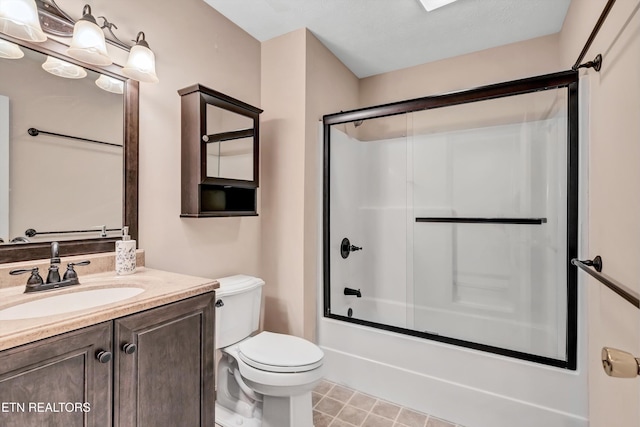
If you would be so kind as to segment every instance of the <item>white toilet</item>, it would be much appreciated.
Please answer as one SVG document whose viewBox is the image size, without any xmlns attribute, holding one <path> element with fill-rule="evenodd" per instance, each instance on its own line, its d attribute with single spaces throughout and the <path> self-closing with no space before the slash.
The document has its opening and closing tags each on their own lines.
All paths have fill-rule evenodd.
<svg viewBox="0 0 640 427">
<path fill-rule="evenodd" d="M 318 346 L 304 339 L 288 335 L 266 332 L 251 336 L 259 327 L 262 288 L 264 281 L 255 277 L 244 275 L 237 275 L 218 279 L 220 287 L 216 292 L 216 301 L 215 347 L 223 352 L 217 371 L 216 423 L 224 427 L 313 427 L 311 390 L 322 378 L 323 352 Z"/>
</svg>

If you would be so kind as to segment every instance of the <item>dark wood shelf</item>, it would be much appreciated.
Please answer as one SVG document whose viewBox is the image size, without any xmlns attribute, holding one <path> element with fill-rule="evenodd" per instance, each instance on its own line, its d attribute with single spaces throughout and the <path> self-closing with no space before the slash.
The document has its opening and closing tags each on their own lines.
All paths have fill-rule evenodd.
<svg viewBox="0 0 640 427">
<path fill-rule="evenodd" d="M 201 85 L 197 84 L 178 91 L 181 97 L 182 138 L 181 145 L 181 217 L 186 218 L 224 217 L 233 216 L 257 216 L 257 190 L 259 182 L 259 116 L 262 110 Z M 233 140 L 252 138 L 253 161 L 248 159 L 245 165 L 251 172 L 249 180 L 236 179 L 222 176 L 208 176 L 207 164 L 210 160 L 207 156 L 207 144 L 223 142 L 233 144 Z M 213 122 L 209 121 L 211 115 L 217 119 Z M 218 157 L 218 162 L 225 157 Z M 220 175 L 218 168 L 216 174 Z M 240 122 L 242 127 L 238 128 Z"/>
</svg>

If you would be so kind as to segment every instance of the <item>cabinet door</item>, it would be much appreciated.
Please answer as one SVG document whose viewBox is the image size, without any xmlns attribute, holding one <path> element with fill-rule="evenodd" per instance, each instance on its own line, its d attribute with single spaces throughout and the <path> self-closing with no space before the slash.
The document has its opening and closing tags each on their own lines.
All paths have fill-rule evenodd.
<svg viewBox="0 0 640 427">
<path fill-rule="evenodd" d="M 97 359 L 98 353 L 111 350 L 112 322 L 107 322 L 0 352 L 0 427 L 72 427 L 89 426 L 102 427 L 111 425 L 112 382 L 112 365 L 103 352 L 102 363 Z"/>
<path fill-rule="evenodd" d="M 214 294 L 213 292 L 116 320 L 114 324 L 114 370 L 114 427 L 199 427 L 215 427 L 214 405 L 215 399 L 214 380 Z"/>
</svg>

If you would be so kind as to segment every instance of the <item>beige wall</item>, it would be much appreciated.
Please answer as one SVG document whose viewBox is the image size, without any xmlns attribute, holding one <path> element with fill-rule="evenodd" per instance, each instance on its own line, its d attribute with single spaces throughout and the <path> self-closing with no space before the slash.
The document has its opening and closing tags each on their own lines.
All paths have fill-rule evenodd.
<svg viewBox="0 0 640 427">
<path fill-rule="evenodd" d="M 640 292 L 640 196 L 640 53 L 640 17 L 637 0 L 618 0 L 614 6 L 592 47 L 583 62 L 592 60 L 598 52 L 603 55 L 603 66 L 599 74 L 593 70 L 582 71 L 581 85 L 588 85 L 590 96 L 589 145 L 582 148 L 588 149 L 589 222 L 588 226 L 589 250 L 584 256 L 592 257 L 599 254 L 605 260 L 603 272 L 638 292 Z M 601 368 L 600 351 L 603 346 L 609 346 L 640 355 L 640 312 L 591 278 L 585 278 L 584 284 L 588 290 L 589 366 L 589 416 L 592 427 L 634 427 L 640 425 L 640 383 L 638 379 L 626 380 L 607 377 Z M 604 7 L 606 0 L 572 1 L 560 39 L 562 62 L 567 68 L 575 62 L 587 38 Z"/>
<path fill-rule="evenodd" d="M 265 293 L 265 329 L 293 334 L 311 339 L 315 339 L 317 291 L 316 285 L 317 269 L 318 190 L 320 145 L 318 138 L 318 124 L 323 114 L 357 107 L 357 78 L 307 30 L 301 29 L 262 43 L 262 105 L 264 109 L 261 142 L 262 179 L 261 183 L 263 199 L 262 208 L 263 229 L 262 244 L 262 272 L 266 282 Z"/>
<path fill-rule="evenodd" d="M 301 29 L 262 43 L 262 107 L 265 111 L 262 116 L 261 133 L 261 178 L 263 231 L 261 256 L 263 277 L 265 281 L 264 327 L 268 330 L 302 336 L 304 332 L 303 287 L 304 208 L 305 98 L 305 30 Z"/>
<path fill-rule="evenodd" d="M 140 246 L 146 250 L 146 264 L 150 267 L 214 278 L 236 273 L 259 274 L 260 232 L 261 217 L 180 219 L 180 98 L 176 91 L 197 82 L 253 105 L 260 106 L 260 43 L 202 1 L 192 0 L 161 2 L 150 0 L 129 1 L 125 0 L 94 0 L 91 5 L 95 16 L 104 15 L 119 27 L 116 34 L 124 40 L 133 39 L 138 31 L 144 31 L 148 42 L 156 55 L 159 84 L 140 84 L 140 167 L 139 200 Z M 60 5 L 77 20 L 85 2 L 78 0 L 67 0 Z M 120 56 L 126 58 L 121 51 L 113 49 Z"/>
<path fill-rule="evenodd" d="M 558 34 L 547 36 L 472 53 L 362 79 L 360 83 L 360 103 L 363 107 L 468 89 L 480 86 L 555 72 L 566 69 L 559 65 Z"/>
</svg>

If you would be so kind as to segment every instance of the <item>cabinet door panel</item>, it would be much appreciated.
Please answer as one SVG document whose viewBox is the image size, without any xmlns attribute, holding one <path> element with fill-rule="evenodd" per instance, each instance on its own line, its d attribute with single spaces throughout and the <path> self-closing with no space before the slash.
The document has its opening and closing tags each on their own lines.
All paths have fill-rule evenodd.
<svg viewBox="0 0 640 427">
<path fill-rule="evenodd" d="M 115 367 L 116 371 L 114 425 L 118 427 L 214 426 L 214 388 L 213 369 L 214 294 L 210 293 L 127 317 L 115 321 Z M 128 344 L 136 344 L 136 352 L 128 354 L 122 348 Z"/>
<path fill-rule="evenodd" d="M 3 405 L 0 415 L 0 425 L 4 427 L 62 427 L 109 426 L 111 422 L 112 371 L 111 363 L 99 363 L 95 356 L 98 351 L 111 349 L 112 323 L 108 322 L 4 351 L 0 355 L 0 401 Z"/>
</svg>

